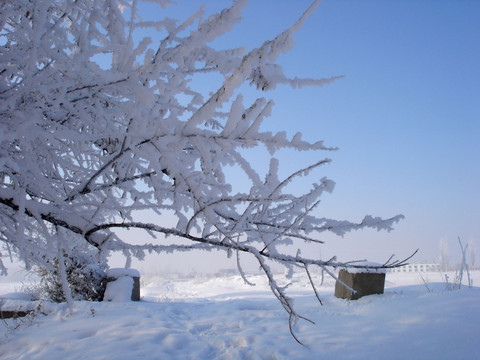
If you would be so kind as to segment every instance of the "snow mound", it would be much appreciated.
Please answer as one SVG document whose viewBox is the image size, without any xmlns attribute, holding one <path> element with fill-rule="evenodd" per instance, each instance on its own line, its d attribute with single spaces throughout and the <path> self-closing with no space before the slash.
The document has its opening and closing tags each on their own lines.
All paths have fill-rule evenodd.
<svg viewBox="0 0 480 360">
<path fill-rule="evenodd" d="M 119 278 L 123 276 L 138 277 L 140 277 L 140 272 L 134 269 L 116 268 L 112 268 L 107 271 L 107 277 L 110 278 Z"/>
<path fill-rule="evenodd" d="M 132 291 L 134 283 L 133 278 L 129 276 L 120 276 L 117 280 L 109 282 L 107 284 L 104 296 L 104 301 L 123 302 L 127 302 L 131 301 Z"/>
<path fill-rule="evenodd" d="M 9 293 L 2 295 L 0 295 L 0 300 L 5 299 L 14 300 L 31 301 L 35 300 L 35 298 L 32 294 L 25 292 L 12 292 L 14 293 Z"/>
<path fill-rule="evenodd" d="M 360 268 L 350 267 L 346 269 L 349 273 L 386 273 L 386 269 L 384 268 L 377 268 L 375 267 L 380 267 L 383 265 L 378 263 L 372 262 L 364 261 L 362 262 L 355 262 L 354 265 L 357 266 L 367 266 L 364 268 Z"/>
</svg>

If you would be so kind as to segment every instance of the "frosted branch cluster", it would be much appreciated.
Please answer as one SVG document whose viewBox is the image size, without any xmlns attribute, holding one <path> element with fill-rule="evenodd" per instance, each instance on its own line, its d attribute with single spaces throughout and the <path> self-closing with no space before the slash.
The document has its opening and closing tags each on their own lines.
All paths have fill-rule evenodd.
<svg viewBox="0 0 480 360">
<path fill-rule="evenodd" d="M 335 183 L 322 176 L 300 196 L 288 192 L 288 185 L 330 161 L 320 153 L 332 150 L 321 142 L 309 143 L 298 134 L 290 139 L 282 132 L 273 133 L 261 130 L 261 124 L 270 114 L 273 103 L 263 95 L 281 83 L 296 87 L 326 84 L 336 79 L 289 79 L 275 62 L 280 54 L 292 48 L 294 34 L 319 3 L 315 1 L 292 27 L 255 49 L 214 49 L 211 42 L 230 30 L 240 19 L 246 0 L 239 0 L 218 14 L 206 16 L 203 7 L 182 23 L 161 15 L 170 1 L 158 1 L 158 21 L 143 21 L 139 14 L 141 1 L 105 0 L 20 0 L 2 3 L 0 17 L 0 240 L 3 244 L 2 257 L 11 252 L 29 264 L 47 264 L 60 253 L 91 252 L 93 261 L 100 261 L 112 251 L 122 251 L 129 256 L 142 257 L 145 251 L 154 252 L 216 248 L 252 254 L 269 278 L 272 290 L 292 316 L 296 314 L 284 292 L 276 284 L 268 263 L 274 261 L 288 265 L 342 266 L 336 262 L 290 256 L 279 251 L 279 246 L 318 242 L 316 234 L 326 231 L 341 235 L 349 231 L 368 227 L 389 230 L 401 216 L 385 220 L 367 216 L 360 224 L 317 217 L 314 211 L 323 193 L 332 191 Z M 282 179 L 279 175 L 279 162 L 275 157 L 278 149 L 318 152 L 321 160 Z M 244 156 L 247 148 L 266 149 L 272 157 L 266 177 Z M 119 228 L 138 228 L 158 237 L 153 243 L 131 244 L 114 231 Z M 239 168 L 248 180 L 247 190 L 239 191 L 228 179 L 228 168 Z M 199 74 L 210 74 L 222 80 L 215 86 L 195 88 L 191 80 Z M 139 214 L 145 211 L 176 219 L 174 225 L 144 222 Z M 258 90 L 260 97 L 252 103 L 246 103 L 238 89 L 245 83 Z M 142 38 L 139 34 L 145 29 L 155 32 L 156 36 Z M 188 242 L 179 245 L 178 238 Z"/>
</svg>

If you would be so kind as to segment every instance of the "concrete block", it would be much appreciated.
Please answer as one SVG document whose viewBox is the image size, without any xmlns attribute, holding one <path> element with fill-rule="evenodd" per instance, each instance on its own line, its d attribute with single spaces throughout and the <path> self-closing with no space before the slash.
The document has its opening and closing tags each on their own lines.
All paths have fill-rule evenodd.
<svg viewBox="0 0 480 360">
<path fill-rule="evenodd" d="M 140 301 L 140 274 L 137 270 L 131 269 L 120 269 L 114 268 L 116 269 L 110 269 L 107 273 L 107 283 L 115 281 L 123 277 L 129 277 L 133 279 L 133 283 L 130 297 L 131 301 Z"/>
<path fill-rule="evenodd" d="M 354 293 L 337 281 L 335 287 L 335 296 L 339 298 L 355 300 L 367 295 L 376 294 L 384 294 L 385 276 L 385 272 L 357 272 L 358 270 L 354 272 L 350 272 L 344 269 L 340 270 L 338 278 L 347 285 L 357 291 Z"/>
</svg>

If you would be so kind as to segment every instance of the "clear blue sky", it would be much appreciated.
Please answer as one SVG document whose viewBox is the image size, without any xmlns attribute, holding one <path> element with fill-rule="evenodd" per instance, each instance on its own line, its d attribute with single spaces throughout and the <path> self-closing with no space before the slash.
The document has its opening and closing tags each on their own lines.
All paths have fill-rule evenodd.
<svg viewBox="0 0 480 360">
<path fill-rule="evenodd" d="M 340 151 L 325 155 L 335 160 L 321 173 L 337 183 L 335 191 L 325 197 L 317 215 L 355 221 L 361 220 L 366 214 L 387 217 L 402 213 L 406 218 L 391 233 L 367 231 L 351 233 L 343 239 L 329 234 L 321 236 L 327 243 L 319 255 L 326 257 L 337 254 L 342 261 L 364 258 L 381 262 L 393 254 L 403 258 L 418 248 L 421 250 L 414 261 L 438 261 L 441 238 L 448 240 L 452 259 L 458 258 L 457 235 L 465 242 L 474 241 L 480 264 L 480 1 L 446 1 L 423 0 L 415 1 L 341 1 L 325 0 L 296 35 L 296 46 L 279 60 L 288 75 L 317 78 L 343 74 L 345 78 L 325 87 L 294 90 L 282 86 L 265 95 L 274 99 L 276 106 L 265 127 L 275 130 L 285 130 L 292 135 L 300 130 L 308 140 L 324 140 L 327 145 L 338 146 Z M 215 43 L 218 47 L 257 46 L 292 24 L 309 5 L 309 0 L 252 0 L 246 9 L 243 22 Z M 286 165 L 315 161 L 311 154 L 286 154 L 283 160 Z M 181 0 L 175 15 L 184 19 L 188 12 L 199 7 L 200 2 Z M 229 1 L 207 1 L 207 12 L 228 5 Z"/>
</svg>

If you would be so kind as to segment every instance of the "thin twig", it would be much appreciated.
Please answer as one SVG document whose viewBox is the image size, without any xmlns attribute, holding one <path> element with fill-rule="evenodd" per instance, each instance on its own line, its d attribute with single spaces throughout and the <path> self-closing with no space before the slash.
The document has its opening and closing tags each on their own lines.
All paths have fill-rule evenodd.
<svg viewBox="0 0 480 360">
<path fill-rule="evenodd" d="M 315 295 L 318 300 L 321 306 L 322 305 L 323 305 L 313 281 L 310 273 L 308 269 L 308 265 L 306 263 L 304 266 L 305 269 L 309 280 Z"/>
</svg>

